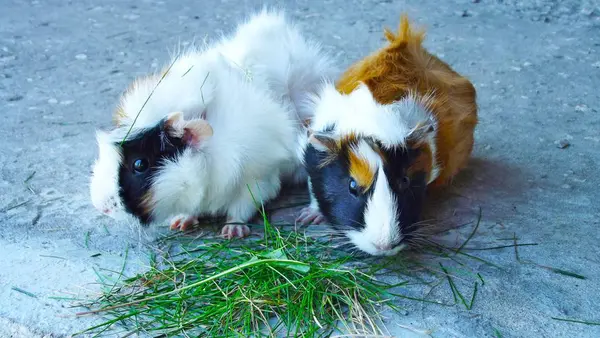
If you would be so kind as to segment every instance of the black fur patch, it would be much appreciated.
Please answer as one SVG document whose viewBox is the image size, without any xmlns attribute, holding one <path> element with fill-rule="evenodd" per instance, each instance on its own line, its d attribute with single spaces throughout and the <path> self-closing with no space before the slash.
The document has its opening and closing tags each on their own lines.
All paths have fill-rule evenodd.
<svg viewBox="0 0 600 338">
<path fill-rule="evenodd" d="M 146 225 L 151 222 L 151 215 L 146 211 L 142 205 L 142 200 L 144 196 L 150 188 L 153 176 L 157 171 L 165 160 L 172 160 L 187 147 L 180 138 L 175 138 L 168 135 L 164 119 L 154 127 L 139 133 L 133 138 L 128 140 L 121 145 L 123 157 L 119 170 L 119 193 L 127 211 L 138 218 L 142 224 Z M 140 172 L 134 171 L 134 165 L 137 160 L 147 161 L 148 166 L 147 170 Z M 119 146 L 120 142 L 115 145 Z"/>
<path fill-rule="evenodd" d="M 420 154 L 420 150 L 416 149 L 410 149 L 397 148 L 390 150 L 383 150 L 387 162 L 384 169 L 390 188 L 398 200 L 398 209 L 397 220 L 400 225 L 400 230 L 405 237 L 409 235 L 415 229 L 412 225 L 420 220 L 427 187 L 426 178 L 428 174 L 422 171 L 414 173 L 408 177 L 409 183 L 407 186 L 404 179 L 410 166 L 413 162 Z"/>
<path fill-rule="evenodd" d="M 306 166 L 311 182 L 313 193 L 318 202 L 321 212 L 332 225 L 351 227 L 359 230 L 364 228 L 364 212 L 368 199 L 372 194 L 378 178 L 377 172 L 370 189 L 362 194 L 355 196 L 349 191 L 349 179 L 350 181 L 348 150 L 342 148 L 335 160 L 322 167 L 323 161 L 328 157 L 327 153 L 318 151 L 309 144 L 305 153 Z M 426 173 L 420 172 L 412 175 L 409 179 L 408 186 L 404 179 L 411 163 L 419 156 L 419 150 L 407 149 L 400 147 L 392 149 L 384 149 L 376 140 L 361 138 L 374 147 L 379 148 L 385 158 L 384 172 L 391 190 L 398 200 L 398 212 L 396 216 L 402 233 L 405 237 L 413 230 L 412 225 L 420 219 L 426 188 Z"/>
<path fill-rule="evenodd" d="M 321 213 L 335 226 L 350 227 L 359 230 L 364 228 L 364 211 L 368 198 L 372 193 L 372 189 L 366 192 L 357 196 L 350 193 L 349 159 L 345 151 L 340 152 L 338 158 L 334 161 L 322 166 L 327 156 L 326 152 L 321 152 L 309 145 L 305 153 L 306 167 L 311 181 L 312 191 L 318 202 Z M 377 179 L 375 175 L 373 186 Z"/>
</svg>

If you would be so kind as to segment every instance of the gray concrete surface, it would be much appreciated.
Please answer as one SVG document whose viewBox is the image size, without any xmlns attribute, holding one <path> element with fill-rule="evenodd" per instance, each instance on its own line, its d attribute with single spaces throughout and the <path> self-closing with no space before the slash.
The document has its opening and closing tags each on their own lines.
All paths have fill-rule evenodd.
<svg viewBox="0 0 600 338">
<path fill-rule="evenodd" d="M 599 337 L 600 327 L 555 321 L 552 316 L 600 322 L 600 199 L 598 171 L 600 160 L 600 8 L 598 1 L 548 0 L 519 1 L 461 0 L 432 1 L 302 0 L 278 3 L 332 51 L 345 66 L 381 45 L 383 25 L 395 27 L 402 10 L 428 28 L 427 47 L 473 80 L 479 92 L 481 122 L 477 130 L 477 143 L 472 164 L 430 211 L 437 215 L 452 214 L 454 222 L 473 218 L 479 205 L 483 211 L 482 225 L 472 243 L 482 245 L 517 234 L 523 241 L 540 243 L 520 250 L 522 258 L 585 275 L 584 281 L 516 262 L 512 249 L 481 252 L 481 256 L 505 267 L 504 272 L 476 265 L 486 279 L 472 310 L 406 303 L 406 315 L 390 317 L 388 326 L 398 337 L 408 333 L 398 325 L 432 330 L 435 337 L 492 337 L 496 328 L 504 337 Z M 99 319 L 93 317 L 75 318 L 68 302 L 53 300 L 52 296 L 75 296 L 97 290 L 94 269 L 120 267 L 126 247 L 131 247 L 127 268 L 134 270 L 145 264 L 144 238 L 152 237 L 101 216 L 90 205 L 87 186 L 91 163 L 96 155 L 93 129 L 108 126 L 117 97 L 131 79 L 167 62 L 169 47 L 229 30 L 238 19 L 261 4 L 257 1 L 43 0 L 37 1 L 0 0 L 0 337 L 65 337 Z M 464 239 L 469 229 L 449 233 L 450 238 Z M 448 290 L 438 290 L 432 297 L 448 297 Z M 14 286 L 35 294 L 37 299 L 14 290 Z"/>
</svg>

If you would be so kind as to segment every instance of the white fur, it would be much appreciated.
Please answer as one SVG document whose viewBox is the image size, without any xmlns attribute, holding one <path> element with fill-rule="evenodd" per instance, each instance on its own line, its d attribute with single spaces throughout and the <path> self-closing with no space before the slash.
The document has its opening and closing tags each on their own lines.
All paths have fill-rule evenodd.
<svg viewBox="0 0 600 338">
<path fill-rule="evenodd" d="M 127 215 L 124 211 L 124 206 L 118 194 L 118 171 L 121 160 L 121 154 L 119 149 L 111 145 L 111 136 L 107 133 L 99 131 L 96 134 L 97 143 L 99 148 L 99 156 L 92 167 L 93 176 L 90 185 L 92 203 L 94 207 L 111 217 L 122 220 L 126 219 Z"/>
<path fill-rule="evenodd" d="M 315 131 L 322 131 L 335 123 L 334 137 L 338 138 L 353 133 L 376 138 L 386 147 L 405 146 L 408 139 L 420 123 L 426 123 L 435 127 L 436 122 L 429 108 L 430 96 L 418 97 L 413 94 L 391 104 L 385 105 L 379 104 L 373 97 L 367 86 L 361 83 L 354 91 L 347 95 L 339 93 L 332 83 L 326 83 L 318 95 L 311 97 L 315 112 L 310 128 Z M 379 173 L 372 196 L 368 199 L 364 214 L 365 229 L 358 231 L 347 231 L 347 235 L 355 246 L 361 250 L 373 255 L 392 255 L 401 250 L 402 246 L 391 248 L 400 242 L 402 237 L 396 217 L 397 201 L 388 185 L 388 180 L 383 170 L 379 156 L 364 143 L 354 149 Z M 440 172 L 434 158 L 436 151 L 434 133 L 428 133 L 425 137 L 431 148 L 434 161 L 431 176 L 428 183 L 432 182 Z M 311 191 L 311 206 L 319 205 Z"/>
<path fill-rule="evenodd" d="M 121 121 L 122 127 L 113 131 L 111 135 L 98 137 L 100 152 L 94 171 L 90 188 L 94 205 L 101 210 L 108 205 L 111 214 L 122 213 L 122 204 L 119 199 L 117 170 L 120 160 L 119 148 L 111 143 L 123 135 L 141 110 L 132 130 L 134 134 L 143 128 L 153 126 L 171 112 L 182 111 L 186 120 L 203 117 L 212 127 L 214 133 L 197 149 L 187 149 L 178 157 L 164 166 L 154 178 L 151 188 L 152 196 L 152 214 L 157 222 L 166 220 L 177 214 L 192 215 L 225 213 L 231 220 L 246 221 L 254 215 L 256 208 L 248 186 L 259 203 L 273 198 L 279 193 L 282 178 L 298 180 L 303 178 L 300 154 L 307 133 L 302 123 L 313 114 L 305 106 L 308 97 L 317 93 L 324 80 L 332 79 L 335 71 L 330 60 L 316 43 L 304 38 L 298 29 L 288 22 L 282 13 L 264 10 L 240 25 L 232 36 L 201 49 L 192 49 L 175 58 L 166 76 L 156 75 L 137 81 L 121 100 L 121 107 L 126 117 Z"/>
<path fill-rule="evenodd" d="M 385 145 L 391 147 L 404 144 L 419 122 L 427 121 L 435 123 L 428 108 L 428 96 L 418 98 L 412 94 L 391 104 L 383 105 L 377 102 L 366 85 L 362 84 L 349 94 L 345 95 L 338 92 L 333 83 L 326 83 L 319 94 L 311 97 L 315 116 L 311 123 L 311 129 L 319 132 L 335 122 L 336 128 L 336 136 L 346 135 L 353 132 L 375 137 Z"/>
<path fill-rule="evenodd" d="M 364 213 L 365 228 L 360 231 L 350 231 L 347 235 L 359 249 L 373 255 L 383 255 L 395 253 L 392 247 L 400 242 L 401 238 L 399 225 L 396 218 L 397 212 L 397 201 L 389 186 L 387 178 L 384 173 L 383 167 L 379 167 L 378 172 L 378 178 L 375 185 L 373 193 L 367 203 Z"/>
<path fill-rule="evenodd" d="M 398 204 L 396 198 L 390 189 L 388 180 L 384 172 L 380 156 L 364 141 L 362 141 L 352 149 L 358 156 L 366 160 L 373 171 L 377 173 L 377 179 L 373 189 L 373 193 L 367 203 L 364 213 L 364 222 L 365 228 L 360 231 L 350 231 L 346 234 L 356 246 L 361 250 L 373 255 L 391 255 L 397 253 L 400 249 L 394 246 L 399 243 L 402 238 L 400 230 L 400 226 L 396 217 Z"/>
</svg>

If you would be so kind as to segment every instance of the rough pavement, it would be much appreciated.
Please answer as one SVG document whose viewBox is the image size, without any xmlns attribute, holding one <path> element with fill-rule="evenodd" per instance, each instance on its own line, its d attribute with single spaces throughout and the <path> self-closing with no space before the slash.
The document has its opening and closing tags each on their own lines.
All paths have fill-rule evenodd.
<svg viewBox="0 0 600 338">
<path fill-rule="evenodd" d="M 517 262 L 512 249 L 481 252 L 481 256 L 505 267 L 503 272 L 481 265 L 478 270 L 487 278 L 471 311 L 409 303 L 405 315 L 390 318 L 389 330 L 400 336 L 408 333 L 398 325 L 433 330 L 433 337 L 492 337 L 496 329 L 504 337 L 599 337 L 600 327 L 552 320 L 556 317 L 600 322 L 599 308 L 600 298 L 600 198 L 598 170 L 600 163 L 600 7 L 599 1 L 554 1 L 464 0 L 432 1 L 302 0 L 291 2 L 266 2 L 282 6 L 313 36 L 321 40 L 345 67 L 381 45 L 383 26 L 396 27 L 403 10 L 428 29 L 427 47 L 473 81 L 478 91 L 481 121 L 477 130 L 474 160 L 432 212 L 439 214 L 455 214 L 471 220 L 480 206 L 483 211 L 482 223 L 473 243 L 484 244 L 516 235 L 524 242 L 534 242 L 540 245 L 520 249 L 520 258 L 585 275 L 585 281 Z M 0 19 L 0 337 L 67 336 L 95 321 L 94 317 L 74 318 L 68 303 L 48 297 L 72 297 L 97 289 L 94 269 L 116 269 L 121 266 L 126 247 L 130 247 L 127 268 L 138 269 L 147 261 L 142 241 L 153 236 L 100 216 L 92 207 L 88 197 L 88 179 L 95 154 L 94 128 L 107 126 L 118 95 L 133 78 L 163 65 L 178 42 L 184 44 L 229 31 L 240 18 L 263 3 L 256 1 L 153 1 L 145 0 L 67 1 L 59 0 L 31 1 L 1 0 Z M 449 234 L 463 240 L 470 229 Z M 31 293 L 38 298 L 13 290 L 13 286 Z M 447 298 L 448 289 L 436 293 Z"/>
</svg>

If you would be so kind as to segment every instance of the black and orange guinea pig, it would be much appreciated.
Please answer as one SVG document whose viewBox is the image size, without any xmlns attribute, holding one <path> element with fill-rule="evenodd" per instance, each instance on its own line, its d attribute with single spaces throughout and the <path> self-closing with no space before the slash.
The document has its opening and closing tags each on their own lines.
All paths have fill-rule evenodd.
<svg viewBox="0 0 600 338">
<path fill-rule="evenodd" d="M 474 131 L 478 121 L 477 113 L 476 90 L 471 82 L 423 47 L 424 31 L 412 29 L 407 17 L 403 14 L 397 35 L 386 29 L 387 45 L 351 66 L 334 85 L 325 86 L 321 92 L 313 97 L 315 114 L 310 126 L 311 134 L 304 152 L 304 161 L 308 173 L 311 204 L 301 212 L 297 222 L 305 223 L 325 221 L 344 232 L 354 246 L 370 255 L 395 255 L 404 247 L 417 227 L 428 187 L 446 185 L 467 163 L 474 145 Z"/>
</svg>

